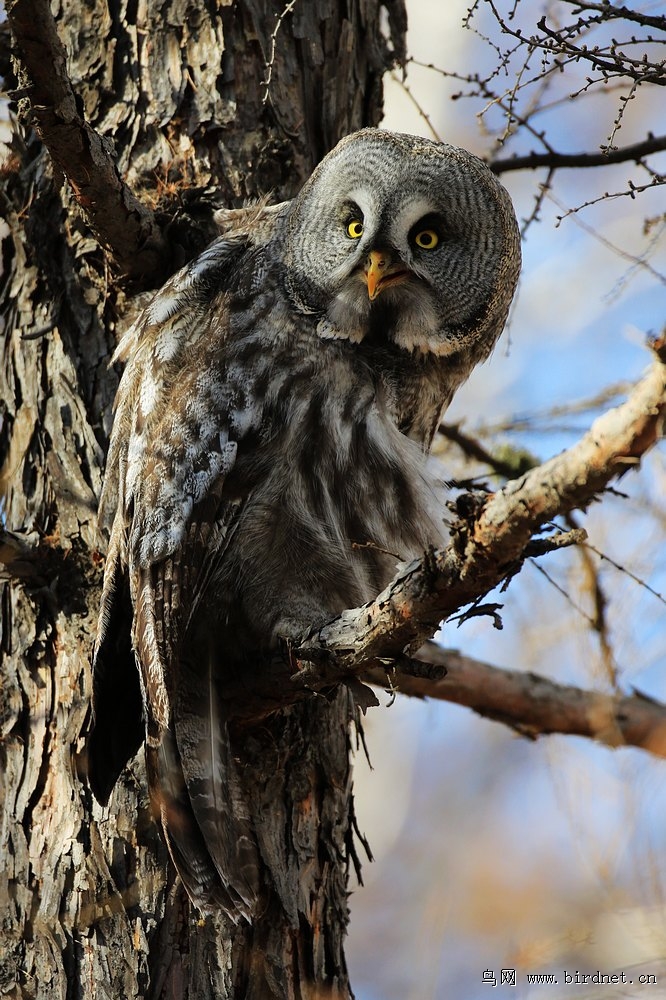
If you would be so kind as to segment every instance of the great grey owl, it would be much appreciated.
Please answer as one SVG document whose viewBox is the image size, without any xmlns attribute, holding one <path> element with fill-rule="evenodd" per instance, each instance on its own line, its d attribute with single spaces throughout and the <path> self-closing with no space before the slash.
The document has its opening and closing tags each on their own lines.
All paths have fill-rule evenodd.
<svg viewBox="0 0 666 1000">
<path fill-rule="evenodd" d="M 279 647 L 281 638 L 293 637 L 375 597 L 395 573 L 396 560 L 411 559 L 441 541 L 442 511 L 437 509 L 425 460 L 441 414 L 474 366 L 489 355 L 505 323 L 520 267 L 519 233 L 509 197 L 485 164 L 462 148 L 369 128 L 345 138 L 325 157 L 293 202 L 226 212 L 227 231 L 167 282 L 122 339 L 114 359 L 127 362 L 119 391 L 99 515 L 108 548 L 94 664 L 94 728 L 89 746 L 90 781 L 96 796 L 105 803 L 121 770 L 145 737 L 149 780 L 172 856 L 193 901 L 201 908 L 220 906 L 234 917 L 251 915 L 257 889 L 256 848 L 215 692 L 215 679 Z"/>
</svg>

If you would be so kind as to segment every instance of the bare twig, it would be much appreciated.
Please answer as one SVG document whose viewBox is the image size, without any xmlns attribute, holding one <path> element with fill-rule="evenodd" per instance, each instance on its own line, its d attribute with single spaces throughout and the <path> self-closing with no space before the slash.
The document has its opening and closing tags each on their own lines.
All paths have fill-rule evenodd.
<svg viewBox="0 0 666 1000">
<path fill-rule="evenodd" d="M 619 572 L 627 576 L 632 580 L 640 587 L 649 593 L 658 600 L 661 604 L 666 605 L 666 597 L 647 583 L 647 581 L 638 576 L 627 567 L 619 563 L 606 553 L 601 551 L 587 540 L 583 543 L 582 548 L 591 551 L 601 560 L 607 563 Z"/>
<path fill-rule="evenodd" d="M 270 49 L 268 57 L 265 64 L 266 75 L 261 85 L 265 89 L 262 98 L 262 103 L 265 104 L 269 101 L 269 94 L 275 62 L 275 58 L 277 38 L 282 26 L 284 20 L 288 14 L 293 12 L 298 0 L 288 0 L 283 9 L 277 16 L 275 25 L 270 37 Z"/>
<path fill-rule="evenodd" d="M 533 539 L 526 547 L 524 551 L 525 558 L 534 558 L 564 548 L 583 545 L 586 541 L 588 536 L 586 530 L 578 527 L 574 527 L 569 530 L 560 532 L 543 538 Z"/>
<path fill-rule="evenodd" d="M 596 204 L 603 202 L 607 202 L 622 197 L 628 197 L 634 200 L 637 195 L 645 191 L 650 190 L 664 183 L 664 176 L 652 173 L 650 182 L 640 185 L 635 184 L 631 179 L 628 180 L 626 189 L 612 193 L 607 191 L 596 197 L 589 199 L 574 207 L 564 211 L 562 215 L 557 217 L 556 222 L 556 227 L 565 219 L 570 216 Z"/>
<path fill-rule="evenodd" d="M 599 21 L 608 21 L 612 18 L 626 20 L 646 27 L 650 27 L 666 32 L 666 15 L 652 15 L 639 11 L 634 11 L 623 4 L 616 7 L 607 2 L 597 3 L 590 0 L 563 0 L 575 7 L 577 12 L 582 10 L 598 12 L 600 16 Z"/>
<path fill-rule="evenodd" d="M 536 25 L 546 38 L 538 41 L 539 47 L 552 52 L 552 46 L 556 47 L 558 54 L 568 52 L 576 61 L 585 60 L 606 76 L 625 76 L 639 83 L 650 83 L 661 86 L 666 86 L 666 75 L 663 64 L 650 63 L 646 57 L 634 58 L 617 50 L 617 43 L 613 42 L 608 49 L 598 46 L 590 47 L 578 43 L 578 40 L 570 43 L 564 31 L 551 28 L 547 23 L 547 19 L 544 15 Z"/>
<path fill-rule="evenodd" d="M 425 109 L 415 96 L 407 81 L 403 79 L 395 72 L 390 72 L 391 79 L 401 88 L 416 110 L 419 115 L 424 121 L 432 137 L 436 141 L 441 142 L 442 140 L 435 128 L 430 117 Z"/>
<path fill-rule="evenodd" d="M 666 150 L 666 135 L 655 136 L 650 134 L 645 140 L 625 147 L 613 148 L 598 152 L 561 153 L 554 151 L 534 152 L 521 156 L 515 156 L 494 160 L 489 163 L 491 170 L 498 174 L 519 170 L 546 168 L 556 169 L 569 168 L 585 168 L 605 166 L 625 162 L 638 162 L 644 157 L 654 153 Z"/>
<path fill-rule="evenodd" d="M 619 397 L 627 395 L 631 391 L 632 385 L 627 381 L 621 381 L 608 386 L 589 398 L 534 411 L 529 417 L 515 415 L 492 424 L 484 424 L 479 429 L 478 433 L 484 435 L 494 435 L 499 433 L 520 432 L 533 429 L 541 421 L 548 422 L 548 430 L 557 426 L 556 421 L 560 417 L 586 413 L 607 406 Z"/>
<path fill-rule="evenodd" d="M 564 219 L 571 216 L 578 227 L 610 251 L 628 262 L 631 266 L 630 271 L 644 269 L 662 284 L 666 284 L 666 277 L 650 264 L 648 258 L 649 250 L 640 256 L 629 253 L 621 247 L 609 240 L 592 226 L 588 225 L 578 214 L 582 209 L 589 206 L 591 202 L 587 202 L 574 209 L 567 209 L 563 203 L 550 192 L 548 198 L 562 213 L 557 219 L 555 226 L 559 226 Z M 631 189 L 611 196 L 607 191 L 603 196 L 604 200 L 622 196 L 631 195 Z M 651 239 L 652 246 L 656 245 L 660 235 L 659 230 Z"/>
<path fill-rule="evenodd" d="M 494 473 L 507 479 L 511 479 L 537 464 L 535 460 L 524 451 L 514 451 L 510 460 L 490 453 L 477 439 L 462 431 L 459 425 L 447 424 L 441 424 L 437 431 L 444 438 L 456 444 L 467 457 L 481 462 L 491 468 Z"/>
</svg>

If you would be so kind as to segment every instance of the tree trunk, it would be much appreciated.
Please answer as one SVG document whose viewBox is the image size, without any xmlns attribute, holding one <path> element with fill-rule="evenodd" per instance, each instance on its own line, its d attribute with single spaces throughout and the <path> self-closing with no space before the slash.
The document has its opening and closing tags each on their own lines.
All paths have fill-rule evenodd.
<svg viewBox="0 0 666 1000">
<path fill-rule="evenodd" d="M 90 658 L 103 560 L 96 550 L 96 510 L 118 372 L 107 367 L 115 342 L 138 305 L 127 293 L 164 278 L 213 236 L 212 209 L 270 192 L 275 202 L 292 196 L 321 157 L 342 135 L 380 118 L 382 73 L 403 50 L 405 21 L 402 0 L 381 6 L 389 9 L 393 50 L 380 32 L 380 0 L 327 0 L 289 5 L 262 0 L 209 4 L 202 0 L 55 4 L 56 21 L 76 99 L 74 112 L 114 145 L 119 176 L 150 212 L 163 239 L 151 265 L 139 254 L 115 255 L 129 279 L 120 277 L 88 225 L 104 230 L 104 204 L 64 181 L 62 156 L 85 161 L 74 140 L 52 158 L 31 127 L 43 137 L 60 112 L 38 101 L 40 62 L 53 72 L 41 34 L 40 3 L 17 0 L 7 5 L 20 59 L 13 71 L 20 116 L 10 157 L 0 172 L 2 212 L 0 293 L 3 351 L 0 373 L 0 560 L 7 568 L 0 580 L 0 764 L 4 778 L 0 803 L 0 993 L 19 997 L 341 998 L 351 996 L 342 946 L 347 920 L 347 875 L 354 853 L 349 731 L 354 706 L 345 687 L 328 700 L 318 695 L 243 730 L 236 741 L 261 850 L 282 882 L 263 886 L 266 908 L 254 925 L 226 926 L 222 918 L 198 921 L 174 875 L 148 805 L 142 751 L 123 775 L 106 810 L 96 805 L 85 782 L 83 749 L 89 724 Z M 129 206 L 128 232 L 141 215 Z M 0 68 L 7 68 L 7 53 L 0 51 Z"/>
</svg>

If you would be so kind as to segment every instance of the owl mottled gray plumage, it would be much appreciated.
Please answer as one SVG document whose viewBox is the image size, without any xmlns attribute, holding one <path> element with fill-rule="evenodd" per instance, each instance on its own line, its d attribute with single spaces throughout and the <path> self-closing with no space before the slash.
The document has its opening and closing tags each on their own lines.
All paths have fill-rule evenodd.
<svg viewBox="0 0 666 1000">
<path fill-rule="evenodd" d="M 463 149 L 371 128 L 347 137 L 324 159 L 293 202 L 221 213 L 227 231 L 166 284 L 123 338 L 114 357 L 127 363 L 118 393 L 99 522 L 110 538 L 94 663 L 96 720 L 89 752 L 92 789 L 105 802 L 121 769 L 146 735 L 148 775 L 172 855 L 192 899 L 200 907 L 220 905 L 234 917 L 251 914 L 257 891 L 257 850 L 215 690 L 216 678 L 279 646 L 280 637 L 295 636 L 373 598 L 394 574 L 397 560 L 411 559 L 441 541 L 441 520 L 425 461 L 441 413 L 474 366 L 487 357 L 504 325 L 520 268 L 519 236 L 510 198 L 485 165 Z M 135 655 L 141 683 L 140 701 L 131 695 Z"/>
</svg>

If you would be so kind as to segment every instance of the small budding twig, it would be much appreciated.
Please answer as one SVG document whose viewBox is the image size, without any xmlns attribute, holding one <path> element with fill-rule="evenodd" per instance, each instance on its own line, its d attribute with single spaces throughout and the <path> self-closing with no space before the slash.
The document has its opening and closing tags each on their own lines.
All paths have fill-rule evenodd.
<svg viewBox="0 0 666 1000">
<path fill-rule="evenodd" d="M 293 12 L 298 0 L 289 0 L 280 14 L 277 16 L 275 26 L 270 37 L 270 50 L 268 58 L 265 64 L 266 77 L 262 82 L 262 87 L 264 87 L 264 92 L 262 96 L 262 104 L 264 105 L 268 102 L 269 96 L 269 91 L 272 78 L 275 61 L 275 57 L 277 38 L 282 26 L 283 21 L 289 13 Z"/>
</svg>

